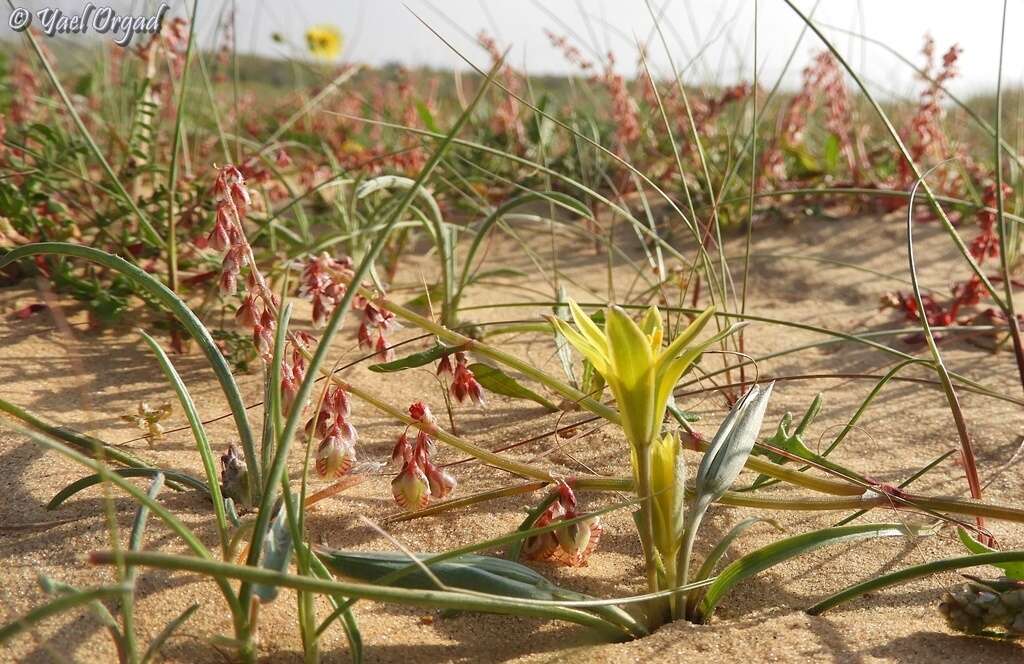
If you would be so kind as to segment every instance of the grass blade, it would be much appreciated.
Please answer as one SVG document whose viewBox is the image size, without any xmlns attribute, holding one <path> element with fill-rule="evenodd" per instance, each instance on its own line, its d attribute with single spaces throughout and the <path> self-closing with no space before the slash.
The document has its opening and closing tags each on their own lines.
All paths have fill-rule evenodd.
<svg viewBox="0 0 1024 664">
<path fill-rule="evenodd" d="M 818 615 L 838 605 L 856 598 L 864 594 L 933 574 L 946 571 L 984 565 L 1024 564 L 1024 551 L 1015 551 L 995 552 L 945 559 L 914 566 L 877 577 L 849 587 L 827 598 L 808 608 L 806 612 L 812 615 Z"/>
<path fill-rule="evenodd" d="M 202 461 L 208 484 L 208 491 L 212 499 L 223 553 L 227 556 L 229 537 L 229 528 L 226 517 L 217 471 L 217 467 L 206 432 L 189 391 L 167 355 L 157 342 L 143 330 L 138 330 L 155 355 L 167 379 L 175 390 L 182 408 L 189 422 L 196 445 Z"/>
<path fill-rule="evenodd" d="M 189 486 L 209 495 L 211 490 L 204 482 L 188 474 L 154 468 L 125 468 L 108 470 L 103 474 L 99 473 L 86 476 L 68 485 L 54 496 L 46 505 L 46 510 L 55 510 L 70 498 L 79 492 L 87 488 L 98 484 L 104 481 L 105 474 L 115 474 L 121 478 L 140 477 L 155 477 L 162 474 L 169 480 L 173 480 L 182 485 Z"/>
<path fill-rule="evenodd" d="M 765 570 L 789 559 L 830 544 L 880 537 L 906 536 L 911 534 L 902 524 L 869 524 L 823 529 L 780 540 L 746 555 L 727 566 L 707 589 L 704 597 L 696 610 L 696 619 L 700 622 L 706 622 L 712 617 L 719 602 L 739 583 Z"/>
</svg>

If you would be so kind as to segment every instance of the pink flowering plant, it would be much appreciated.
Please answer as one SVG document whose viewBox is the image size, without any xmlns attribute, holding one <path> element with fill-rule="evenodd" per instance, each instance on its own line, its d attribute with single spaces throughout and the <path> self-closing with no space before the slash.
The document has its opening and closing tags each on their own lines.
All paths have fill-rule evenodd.
<svg viewBox="0 0 1024 664">
<path fill-rule="evenodd" d="M 41 576 L 44 604 L 0 628 L 1 646 L 54 615 L 87 606 L 104 623 L 124 664 L 146 664 L 198 609 L 186 606 L 145 646 L 135 620 L 138 569 L 150 568 L 211 579 L 221 597 L 231 633 L 207 635 L 210 646 L 246 664 L 271 654 L 261 608 L 290 589 L 305 662 L 319 662 L 326 630 L 339 630 L 353 662 L 365 656 L 355 602 L 366 601 L 566 622 L 613 641 L 643 638 L 670 621 L 708 622 L 732 589 L 774 565 L 837 542 L 929 536 L 951 523 L 968 555 L 923 563 L 859 582 L 806 608 L 816 614 L 867 592 L 943 570 L 995 564 L 1004 577 L 976 578 L 943 594 L 939 609 L 955 630 L 1024 634 L 1024 553 L 999 550 L 987 522 L 1024 523 L 1024 510 L 987 501 L 958 392 L 1020 406 L 1017 396 L 948 370 L 939 343 L 963 331 L 987 340 L 985 363 L 1006 346 L 1024 382 L 1024 354 L 1014 302 L 1021 219 L 1011 213 L 1024 161 L 985 120 L 974 127 L 996 144 L 994 168 L 947 137 L 960 49 L 954 44 L 939 61 L 934 41 L 926 40 L 921 94 L 896 123 L 824 34 L 787 0 L 825 47 L 806 66 L 797 94 L 777 100 L 755 80 L 700 90 L 651 72 L 644 46 L 632 77 L 611 52 L 587 55 L 568 37 L 546 34 L 579 76 L 549 91 L 535 87 L 485 31 L 476 36 L 492 68 L 448 82 L 429 72 L 383 72 L 318 59 L 303 66 L 314 79 L 269 105 L 241 84 L 231 16 L 225 18 L 215 52 L 198 52 L 190 22 L 178 17 L 135 51 L 115 51 L 69 95 L 52 52 L 31 31 L 9 65 L 0 106 L 0 281 L 46 283 L 46 297 L 16 309 L 11 322 L 22 325 L 63 297 L 82 303 L 93 329 L 136 314 L 143 341 L 177 403 L 128 417 L 150 442 L 142 453 L 50 421 L 0 397 L 5 429 L 86 469 L 46 506 L 54 510 L 99 483 L 112 516 L 117 493 L 138 504 L 130 532 L 110 526 L 110 547 L 89 553 L 89 563 L 110 568 L 106 581 L 83 589 Z M 889 332 L 852 333 L 751 313 L 746 302 L 750 242 L 740 278 L 724 235 L 772 211 L 785 218 L 805 213 L 807 196 L 820 211 L 905 212 L 911 290 L 883 296 L 912 327 L 896 332 L 918 355 L 876 341 Z M 898 486 L 830 458 L 889 380 L 910 365 L 932 373 L 951 411 L 969 499 L 919 494 L 907 485 L 949 457 L 950 452 Z M 807 443 L 807 432 L 823 406 L 819 394 L 799 422 L 771 408 L 784 383 L 757 373 L 768 357 L 826 347 L 837 339 L 898 359 L 828 445 Z M 384 528 L 412 519 L 440 519 L 458 529 L 461 508 L 489 509 L 500 498 L 527 510 L 504 532 L 448 550 L 411 552 Z M 365 513 L 386 551 L 344 550 L 306 520 L 311 507 L 358 485 L 385 498 L 381 513 Z M 918 221 L 936 222 L 948 231 L 969 275 L 943 296 L 918 284 L 913 228 Z M 202 353 L 227 404 L 233 432 L 215 439 L 176 362 L 189 351 Z M 787 535 L 726 562 L 727 550 L 752 526 L 787 512 L 848 512 L 835 526 Z M 574 591 L 586 567 L 614 547 L 643 559 L 629 592 L 603 598 Z M 523 453 L 524 445 L 548 438 L 571 440 L 588 425 L 602 429 L 606 469 Z M 151 458 L 180 412 L 201 471 L 169 468 Z M 793 327 L 832 338 L 761 356 L 750 321 Z M 197 492 L 209 507 L 209 538 L 159 498 L 164 490 Z M 565 248 L 608 265 L 606 291 L 576 280 L 566 267 Z M 478 420 L 500 419 L 552 429 L 522 441 L 483 439 Z M 145 539 L 148 519 L 157 518 L 188 551 L 170 555 Z M 714 537 L 704 525 L 709 514 L 734 507 L 759 510 Z M 501 243 L 514 247 L 535 275 L 487 259 Z M 873 508 L 916 515 L 915 521 L 853 522 Z M 721 394 L 725 409 L 695 411 L 707 392 Z M 485 290 L 514 293 L 512 302 L 478 304 Z M 403 396 L 397 388 L 418 375 L 431 388 Z M 874 111 L 886 132 L 879 141 L 860 113 Z M 533 233 L 550 245 L 542 256 L 529 241 Z M 263 399 L 243 397 L 242 387 L 255 384 Z M 782 482 L 800 495 L 771 491 Z"/>
</svg>

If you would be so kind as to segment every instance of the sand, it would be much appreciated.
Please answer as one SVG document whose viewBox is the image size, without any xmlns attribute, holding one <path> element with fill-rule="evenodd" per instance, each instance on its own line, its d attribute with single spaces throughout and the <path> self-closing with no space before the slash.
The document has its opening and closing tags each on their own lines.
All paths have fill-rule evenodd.
<svg viewBox="0 0 1024 664">
<path fill-rule="evenodd" d="M 775 568 L 738 587 L 723 603 L 712 625 L 672 624 L 635 643 L 604 644 L 579 626 L 500 616 L 442 616 L 434 611 L 360 602 L 356 608 L 369 662 L 508 661 L 684 661 L 695 656 L 712 661 L 1001 662 L 1021 660 L 1024 649 L 1012 642 L 967 637 L 950 632 L 936 609 L 942 590 L 959 579 L 954 573 L 940 575 L 866 597 L 815 618 L 800 610 L 853 582 L 904 566 L 963 553 L 954 533 L 947 528 L 934 537 L 912 540 L 893 539 L 829 547 Z M 131 327 L 96 334 L 83 328 L 84 313 L 58 299 L 61 326 L 48 311 L 15 321 L 9 312 L 40 299 L 30 283 L 0 291 L 0 380 L 5 398 L 42 416 L 117 443 L 139 435 L 118 417 L 144 400 L 155 403 L 173 399 L 156 363 Z M 899 328 L 908 324 L 877 305 L 883 292 L 907 288 L 903 227 L 898 220 L 867 219 L 843 221 L 811 220 L 757 229 L 747 311 L 847 331 Z M 17 435 L 0 430 L 0 621 L 5 622 L 46 601 L 35 580 L 40 572 L 80 587 L 112 581 L 111 569 L 90 567 L 87 552 L 110 547 L 100 486 L 84 491 L 54 513 L 43 508 L 53 494 L 85 471 Z M 833 458 L 884 481 L 898 482 L 959 442 L 941 392 L 905 381 L 888 386 Z M 144 570 L 138 580 L 139 641 L 145 643 L 190 603 L 200 602 L 200 610 L 162 650 L 167 662 L 223 662 L 205 639 L 230 632 L 229 616 L 214 586 L 193 575 Z M 988 500 L 1020 507 L 1024 467 L 1009 462 L 1021 443 L 1021 410 L 1003 402 L 962 394 Z M 604 597 L 642 592 L 641 551 L 627 513 L 606 517 L 604 538 L 588 566 L 576 569 L 537 566 L 559 584 Z M 307 519 L 311 540 L 339 548 L 382 549 L 390 544 L 356 520 L 360 514 L 379 520 L 398 511 L 390 495 L 390 475 L 381 475 L 318 505 Z M 395 525 L 389 531 L 412 550 L 436 552 L 515 529 L 536 495 Z M 115 653 L 108 635 L 87 611 L 71 611 L 10 642 L 0 659 L 23 661 L 113 661 Z M 820 390 L 825 409 L 807 433 L 811 446 L 831 439 L 874 385 L 873 379 L 779 381 L 765 424 L 773 430 L 785 409 L 800 414 Z M 568 475 L 584 470 L 618 475 L 627 471 L 624 440 L 612 427 L 603 427 L 568 440 L 547 438 L 516 449 L 513 456 L 549 464 Z M 559 419 L 527 403 L 491 395 L 486 409 L 458 408 L 457 424 L 466 437 L 490 449 L 551 430 Z M 842 372 L 880 374 L 895 362 L 883 353 L 847 343 L 809 350 L 760 364 L 762 375 L 785 376 Z M 995 355 L 968 343 L 950 339 L 941 347 L 950 368 L 1014 396 L 1020 389 L 1010 353 Z M 294 593 L 285 590 L 261 615 L 260 661 L 298 661 L 301 657 Z M 581 299 L 605 298 L 609 281 L 605 257 L 566 237 L 557 240 L 562 281 Z M 348 379 L 376 389 L 398 407 L 421 398 L 443 413 L 441 396 L 428 370 L 384 378 L 360 366 L 347 372 Z M 774 518 L 791 534 L 831 525 L 846 513 L 764 512 L 714 507 L 699 540 L 702 553 L 734 522 L 753 514 Z M 923 223 L 917 231 L 923 282 L 940 289 L 965 273 L 939 226 Z M 357 402 L 354 406 L 361 460 L 384 460 L 402 427 Z M 197 353 L 174 359 L 206 419 L 228 413 L 211 372 Z M 203 472 L 187 430 L 149 447 L 144 440 L 126 446 L 165 467 Z M 197 494 L 165 491 L 159 499 L 214 548 L 217 538 L 208 504 Z M 812 333 L 761 323 L 747 333 L 747 351 L 761 355 L 822 339 Z M 920 493 L 963 496 L 966 490 L 962 469 L 949 460 L 913 486 Z M 455 467 L 459 496 L 500 485 L 508 477 L 493 469 L 466 464 Z M 506 349 L 557 372 L 550 344 L 526 335 L 502 341 Z M 683 407 L 701 414 L 698 429 L 711 434 L 724 413 L 724 399 L 709 393 L 682 401 Z M 499 240 L 490 251 L 489 263 L 538 274 L 527 253 L 512 240 Z M 488 305 L 544 295 L 490 285 L 473 291 L 466 304 Z M 184 546 L 157 519 L 151 519 L 145 545 L 152 550 L 184 553 Z M 771 541 L 779 535 L 763 524 L 750 530 L 730 551 L 730 559 Z M 347 646 L 340 629 L 330 629 L 322 642 L 323 661 L 347 661 Z M 990 523 L 1004 548 L 1024 547 L 1024 527 Z M 429 258 L 408 259 L 399 280 L 414 284 L 433 268 Z M 545 311 L 540 308 L 474 312 L 480 320 L 519 319 Z M 546 232 L 520 234 L 550 266 L 550 240 Z M 130 499 L 115 495 L 119 526 L 125 533 L 135 512 Z M 218 449 L 234 438 L 228 419 L 208 425 Z M 634 272 L 617 266 L 612 277 L 618 299 L 625 297 Z M 795 254 L 857 265 L 893 275 L 885 279 L 829 262 L 785 258 Z M 258 372 L 239 377 L 247 401 L 260 400 Z M 353 335 L 346 329 L 331 359 L 355 355 Z M 585 507 L 601 507 L 616 496 L 583 495 Z M 912 517 L 879 510 L 866 519 L 887 522 Z M 622 235 L 631 257 L 643 259 L 635 240 Z M 923 350 L 888 337 L 891 346 L 918 354 Z M 729 255 L 742 252 L 742 237 L 729 240 Z M 302 457 L 296 451 L 289 471 L 297 479 Z M 779 495 L 809 495 L 803 490 L 779 488 Z M 458 452 L 442 449 L 441 460 L 459 459 Z M 551 292 L 539 276 L 529 287 Z M 185 424 L 179 408 L 169 424 Z M 562 425 L 582 416 L 570 413 Z"/>
</svg>

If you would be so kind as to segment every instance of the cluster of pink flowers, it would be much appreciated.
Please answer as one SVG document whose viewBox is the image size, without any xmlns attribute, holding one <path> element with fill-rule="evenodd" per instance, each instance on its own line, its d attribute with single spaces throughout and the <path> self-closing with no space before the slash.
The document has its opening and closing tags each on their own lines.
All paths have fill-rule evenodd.
<svg viewBox="0 0 1024 664">
<path fill-rule="evenodd" d="M 355 443 L 358 437 L 356 429 L 348 420 L 351 415 L 350 401 L 346 392 L 339 384 L 327 389 L 317 415 L 308 421 L 305 428 L 307 436 L 315 436 L 321 439 L 317 449 L 315 466 L 318 474 L 323 478 L 336 479 L 348 473 L 352 468 L 356 460 Z"/>
<path fill-rule="evenodd" d="M 436 421 L 428 406 L 421 402 L 414 402 L 409 409 L 410 417 L 425 426 L 418 428 L 413 442 L 409 438 L 409 425 L 397 441 L 392 453 L 392 461 L 403 463 L 401 469 L 392 482 L 393 495 L 397 503 L 405 509 L 415 510 L 425 508 L 431 499 L 441 500 L 448 496 L 457 485 L 455 478 L 444 469 L 433 464 L 430 458 L 435 448 L 435 442 L 430 432 L 436 429 Z"/>
<path fill-rule="evenodd" d="M 234 165 L 227 165 L 220 169 L 213 189 L 217 200 L 214 226 L 207 238 L 207 244 L 223 254 L 219 283 L 220 292 L 224 296 L 234 295 L 238 289 L 238 281 L 243 267 L 250 264 L 252 255 L 241 224 L 247 209 L 251 204 L 251 198 L 242 173 Z M 275 311 L 278 304 L 275 297 L 260 283 L 261 278 L 257 270 L 249 269 L 247 277 L 247 288 L 241 304 L 236 313 L 236 321 L 252 330 L 253 343 L 264 360 L 271 361 L 275 325 Z"/>
<path fill-rule="evenodd" d="M 998 218 L 996 210 L 998 205 L 996 186 L 995 182 L 990 182 L 985 189 L 982 202 L 985 207 L 979 209 L 976 215 L 980 232 L 971 243 L 969 249 L 972 256 L 980 265 L 988 258 L 993 258 L 999 256 L 999 241 L 996 223 Z M 1003 182 L 1003 201 L 1009 200 L 1013 194 L 1013 188 L 1009 185 Z"/>
<path fill-rule="evenodd" d="M 606 88 L 612 100 L 612 117 L 616 130 L 616 138 L 617 146 L 621 154 L 627 154 L 633 143 L 640 138 L 640 126 L 637 107 L 629 93 L 623 76 L 614 72 L 615 60 L 613 54 L 611 50 L 607 53 L 603 76 L 599 78 Z"/>
<path fill-rule="evenodd" d="M 525 128 L 519 117 L 520 104 L 516 98 L 510 93 L 517 94 L 521 91 L 522 85 L 521 79 L 511 67 L 505 65 L 500 73 L 503 85 L 510 92 L 501 94 L 501 99 L 492 116 L 492 130 L 496 135 L 507 136 L 512 144 L 516 146 L 522 146 L 525 142 Z M 501 58 L 502 54 L 495 40 L 484 31 L 480 31 L 477 37 L 478 43 L 487 51 L 491 58 L 492 64 L 496 64 Z"/>
<path fill-rule="evenodd" d="M 312 322 L 315 327 L 323 327 L 331 313 L 347 292 L 347 284 L 354 274 L 352 260 L 346 256 L 338 261 L 324 252 L 318 256 L 309 258 L 304 266 L 301 277 L 300 295 L 309 299 L 312 304 Z"/>
<path fill-rule="evenodd" d="M 616 148 L 624 155 L 628 153 L 633 143 L 640 138 L 640 125 L 637 106 L 629 93 L 624 77 L 614 71 L 616 61 L 613 54 L 610 50 L 605 57 L 602 74 L 591 74 L 591 80 L 603 85 L 611 98 L 611 118 L 615 128 Z M 582 72 L 589 73 L 595 69 L 594 64 L 584 58 L 578 48 L 572 45 L 566 37 L 559 36 L 547 30 L 546 35 L 553 46 L 562 52 L 567 61 L 579 67 Z"/>
<path fill-rule="evenodd" d="M 315 326 L 321 327 L 343 298 L 354 275 L 352 260 L 347 257 L 336 259 L 324 253 L 306 260 L 301 277 L 300 294 L 310 300 L 313 306 L 312 318 Z M 375 351 L 378 357 L 389 362 L 394 356 L 386 335 L 400 327 L 395 316 L 381 305 L 357 294 L 351 306 L 359 313 L 360 321 L 357 336 L 359 347 Z"/>
<path fill-rule="evenodd" d="M 537 561 L 554 561 L 569 566 L 577 567 L 584 565 L 599 543 L 602 532 L 599 518 L 594 517 L 586 519 L 528 538 L 524 544 L 522 552 L 525 559 Z M 579 517 L 577 499 L 569 483 L 561 480 L 554 489 L 553 501 L 532 524 L 532 528 L 539 528 Z"/>
<path fill-rule="evenodd" d="M 921 94 L 916 111 L 903 131 L 910 155 L 914 162 L 919 164 L 929 156 L 933 156 L 935 160 L 945 159 L 951 152 L 941 122 L 944 112 L 942 104 L 945 95 L 942 88 L 948 81 L 958 76 L 957 63 L 962 50 L 957 44 L 952 45 L 942 57 L 941 67 L 935 64 L 935 41 L 930 35 L 926 35 L 922 53 L 925 58 L 925 65 L 922 70 L 926 84 Z M 939 191 L 956 194 L 958 177 L 955 169 L 940 169 L 937 174 Z M 907 189 L 917 178 L 903 156 L 897 156 L 899 167 L 899 188 Z"/>
<path fill-rule="evenodd" d="M 803 140 L 803 133 L 811 115 L 823 98 L 827 109 L 825 127 L 838 139 L 840 149 L 855 180 L 859 179 L 861 171 L 854 148 L 855 134 L 851 115 L 850 98 L 842 70 L 830 52 L 824 51 L 817 55 L 803 71 L 801 90 L 790 102 L 779 123 L 776 142 L 763 154 L 761 165 L 761 177 L 777 181 L 785 180 L 787 176 L 783 155 L 783 147 L 799 145 Z"/>
<path fill-rule="evenodd" d="M 393 313 L 363 297 L 359 297 L 353 305 L 361 312 L 361 321 L 358 331 L 358 341 L 361 348 L 374 350 L 379 358 L 386 362 L 394 359 L 394 350 L 390 347 L 385 335 L 390 331 L 397 329 L 399 325 Z"/>
<path fill-rule="evenodd" d="M 15 125 L 21 125 L 34 120 L 37 104 L 37 97 L 40 85 L 39 78 L 31 66 L 27 52 L 23 51 L 15 58 L 10 74 L 10 85 L 14 92 L 11 98 L 10 113 L 10 118 Z M 47 51 L 48 60 L 50 57 Z"/>
<path fill-rule="evenodd" d="M 483 390 L 472 371 L 468 366 L 468 359 L 466 353 L 461 351 L 456 351 L 454 355 L 456 360 L 454 369 L 448 355 L 444 356 L 438 364 L 437 375 L 446 375 L 452 380 L 449 390 L 452 397 L 459 403 L 464 403 L 467 398 L 472 402 L 478 405 L 484 405 Z"/>
<path fill-rule="evenodd" d="M 936 327 L 956 324 L 964 309 L 978 305 L 987 294 L 987 290 L 978 276 L 973 273 L 968 280 L 952 285 L 950 297 L 944 302 L 934 295 L 926 293 L 922 295 L 924 314 L 931 325 Z M 969 253 L 979 265 L 999 255 L 999 243 L 996 212 L 990 208 L 997 208 L 997 192 L 995 183 L 989 183 L 985 189 L 983 197 L 984 208 L 979 209 L 976 215 L 981 232 L 974 238 L 969 246 Z M 882 305 L 903 311 L 908 320 L 919 320 L 920 314 L 916 299 L 912 294 L 898 292 L 884 295 Z M 1007 321 L 1005 315 L 991 308 L 969 318 L 991 323 Z M 1003 188 L 1004 199 L 1012 196 L 1013 188 L 1004 183 Z M 914 334 L 909 341 L 922 341 L 923 337 Z"/>
<path fill-rule="evenodd" d="M 569 42 L 568 36 L 560 36 L 549 30 L 545 29 L 545 33 L 553 47 L 561 51 L 567 62 L 576 66 L 583 72 L 587 72 L 593 68 L 593 63 L 585 58 L 577 47 Z"/>
</svg>

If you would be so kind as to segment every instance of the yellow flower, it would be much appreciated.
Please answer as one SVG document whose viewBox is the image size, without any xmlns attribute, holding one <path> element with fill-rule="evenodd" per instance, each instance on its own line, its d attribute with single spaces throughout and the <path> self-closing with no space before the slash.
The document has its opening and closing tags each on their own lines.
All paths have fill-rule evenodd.
<svg viewBox="0 0 1024 664">
<path fill-rule="evenodd" d="M 714 315 L 714 307 L 704 311 L 666 347 L 662 349 L 663 327 L 659 309 L 650 307 L 638 326 L 621 307 L 614 306 L 607 308 L 604 331 L 571 300 L 569 305 L 576 328 L 556 318 L 550 320 L 573 346 L 590 361 L 596 371 L 602 375 L 612 392 L 619 408 L 622 427 L 627 438 L 634 448 L 646 449 L 659 433 L 671 393 L 680 378 L 700 356 L 707 347 L 736 331 L 739 326 L 734 326 L 702 342 L 695 343 L 697 336 Z"/>
<path fill-rule="evenodd" d="M 306 32 L 306 39 L 309 52 L 317 58 L 328 60 L 337 58 L 340 54 L 343 41 L 342 34 L 336 27 L 322 25 L 309 28 Z"/>
</svg>

